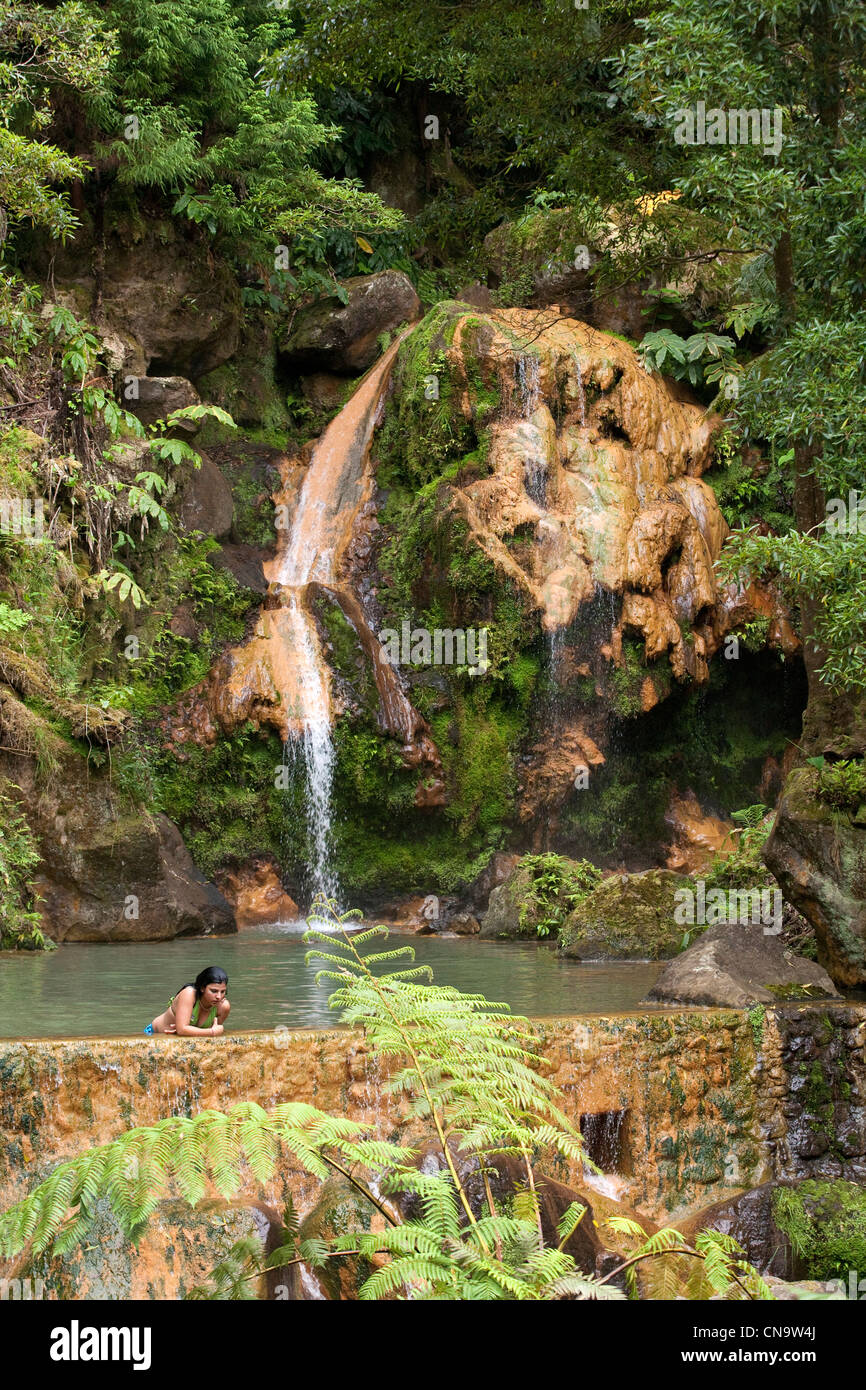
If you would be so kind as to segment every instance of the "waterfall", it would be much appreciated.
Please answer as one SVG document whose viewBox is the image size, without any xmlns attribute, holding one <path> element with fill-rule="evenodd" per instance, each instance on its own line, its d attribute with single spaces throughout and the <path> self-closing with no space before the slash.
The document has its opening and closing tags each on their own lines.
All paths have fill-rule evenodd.
<svg viewBox="0 0 866 1390">
<path fill-rule="evenodd" d="M 561 626 L 550 631 L 546 635 L 547 640 L 549 669 L 552 691 L 551 712 L 555 716 L 559 703 L 559 696 L 563 680 L 562 664 L 565 645 L 565 631 Z"/>
<path fill-rule="evenodd" d="M 580 427 L 586 427 L 586 399 L 585 392 L 582 380 L 581 369 L 577 355 L 573 353 L 573 358 L 576 371 L 576 387 Z"/>
<path fill-rule="evenodd" d="M 402 338 L 392 345 L 326 430 L 315 447 L 297 499 L 293 521 L 268 575 L 280 606 L 269 628 L 278 638 L 284 656 L 280 669 L 285 688 L 280 690 L 285 723 L 284 766 L 303 769 L 306 819 L 310 846 L 309 875 L 313 892 L 336 898 L 340 889 L 332 861 L 332 796 L 335 765 L 329 668 L 321 651 L 317 627 L 308 603 L 316 585 L 339 592 L 340 568 L 358 513 L 370 494 L 371 485 L 366 463 L 388 376 Z M 410 708 L 398 685 L 397 690 L 383 689 L 383 705 L 392 725 L 409 738 L 414 730 Z M 387 680 L 390 674 L 382 667 L 376 679 Z M 360 630 L 364 621 L 359 612 L 354 620 Z"/>
<path fill-rule="evenodd" d="M 535 504 L 541 508 L 546 508 L 546 500 L 548 477 L 548 470 L 546 458 L 536 456 L 535 458 L 524 459 L 524 481 L 527 494 Z"/>
<path fill-rule="evenodd" d="M 527 418 L 533 414 L 538 405 L 540 394 L 540 360 L 536 355 L 521 353 L 516 359 L 516 366 L 517 382 L 520 395 L 520 411 L 522 416 Z"/>
<path fill-rule="evenodd" d="M 331 865 L 331 807 L 335 752 L 331 731 L 329 692 L 325 669 L 318 655 L 315 630 L 311 619 L 295 597 L 287 606 L 290 628 L 294 635 L 292 646 L 298 687 L 302 697 L 297 714 L 301 729 L 284 743 L 284 765 L 296 768 L 302 763 L 305 783 L 305 807 L 311 846 L 310 877 L 313 893 L 332 898 L 338 896 L 339 886 Z"/>
</svg>

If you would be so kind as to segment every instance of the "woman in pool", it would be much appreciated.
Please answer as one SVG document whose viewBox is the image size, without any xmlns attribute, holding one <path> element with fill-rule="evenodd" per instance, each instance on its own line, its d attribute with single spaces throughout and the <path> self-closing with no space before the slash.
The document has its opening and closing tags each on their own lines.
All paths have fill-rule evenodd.
<svg viewBox="0 0 866 1390">
<path fill-rule="evenodd" d="M 193 984 L 186 984 L 170 1000 L 166 1010 L 144 1029 L 146 1035 L 167 1033 L 183 1036 L 217 1036 L 222 1034 L 231 1007 L 227 997 L 228 975 L 220 967 L 210 966 L 201 971 Z"/>
</svg>

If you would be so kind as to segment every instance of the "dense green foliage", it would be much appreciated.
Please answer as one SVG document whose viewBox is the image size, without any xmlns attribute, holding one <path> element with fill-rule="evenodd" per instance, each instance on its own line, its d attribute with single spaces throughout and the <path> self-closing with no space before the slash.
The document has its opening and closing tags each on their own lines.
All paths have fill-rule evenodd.
<svg viewBox="0 0 866 1390">
<path fill-rule="evenodd" d="M 567 916 L 602 879 L 601 872 L 587 861 L 573 862 L 553 853 L 522 856 L 520 866 L 528 876 L 528 890 L 521 904 L 519 920 L 522 929 L 532 917 L 538 937 L 542 938 L 556 933 Z"/>
<path fill-rule="evenodd" d="M 39 925 L 39 915 L 33 911 L 29 884 L 31 873 L 40 859 L 26 821 L 8 794 L 8 788 L 0 784 L 0 818 L 3 828 L 3 835 L 0 841 L 0 949 L 44 949 L 46 942 Z"/>
<path fill-rule="evenodd" d="M 863 1188 L 849 1182 L 808 1180 L 791 1187 L 780 1187 L 773 1194 L 773 1209 L 776 1222 L 791 1242 L 795 1253 L 804 1264 L 807 1277 L 822 1280 L 841 1278 L 847 1291 L 850 1272 L 855 1271 L 855 1279 L 862 1278 L 866 1267 L 866 1199 Z"/>
<path fill-rule="evenodd" d="M 643 37 L 624 56 L 621 79 L 622 95 L 641 112 L 660 141 L 669 142 L 682 112 L 702 101 L 708 107 L 770 110 L 782 129 L 780 146 L 743 143 L 678 145 L 678 187 L 692 206 L 708 209 L 762 259 L 765 272 L 747 284 L 726 318 L 738 336 L 758 334 L 759 351 L 742 370 L 733 416 L 746 437 L 771 444 L 779 455 L 787 453 L 794 483 L 797 531 L 781 537 L 750 532 L 741 538 L 731 563 L 769 568 L 779 573 L 794 594 L 821 601 L 811 635 L 823 649 L 827 681 L 862 690 L 864 664 L 863 542 L 855 522 L 853 533 L 825 526 L 824 498 L 845 498 L 860 486 L 866 445 L 866 377 L 864 353 L 863 206 L 866 109 L 863 60 L 866 19 L 862 7 L 837 0 L 805 5 L 796 0 L 776 0 L 757 26 L 751 9 L 733 9 L 719 0 L 698 7 L 676 0 L 638 23 Z"/>
</svg>

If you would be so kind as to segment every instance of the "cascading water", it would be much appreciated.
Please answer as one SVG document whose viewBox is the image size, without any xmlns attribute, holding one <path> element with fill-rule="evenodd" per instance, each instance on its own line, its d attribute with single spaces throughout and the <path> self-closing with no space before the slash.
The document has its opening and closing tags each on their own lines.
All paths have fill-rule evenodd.
<svg viewBox="0 0 866 1390">
<path fill-rule="evenodd" d="M 296 663 L 296 678 L 303 697 L 297 715 L 301 725 L 299 734 L 289 738 L 284 745 L 284 765 L 296 768 L 302 763 L 305 786 L 305 804 L 310 844 L 309 876 L 313 893 L 333 898 L 338 895 L 339 886 L 331 865 L 331 813 L 335 752 L 331 731 L 329 693 L 324 670 L 318 659 L 311 619 L 295 597 L 288 606 L 289 625 L 295 639 L 292 645 Z"/>
<path fill-rule="evenodd" d="M 572 354 L 575 366 L 576 387 L 580 427 L 585 427 L 587 422 L 586 415 L 586 398 L 585 391 L 582 379 L 580 363 L 576 354 Z"/>
<path fill-rule="evenodd" d="M 547 463 L 544 458 L 537 456 L 524 461 L 524 478 L 527 495 L 541 508 L 546 507 L 546 500 L 548 477 Z"/>
<path fill-rule="evenodd" d="M 330 674 L 320 648 L 317 627 L 308 606 L 311 586 L 319 585 L 336 592 L 340 566 L 357 516 L 370 491 L 365 466 L 385 383 L 401 340 L 393 344 L 324 433 L 314 450 L 300 491 L 291 528 L 269 575 L 280 606 L 273 615 L 272 629 L 286 655 L 281 667 L 288 686 L 281 691 L 286 719 L 284 765 L 303 768 L 310 860 L 308 868 L 312 891 L 334 899 L 340 892 L 332 860 L 332 792 L 336 757 L 332 733 Z M 411 710 L 398 688 L 383 691 L 383 703 L 401 732 L 410 738 L 414 728 L 406 711 Z M 360 613 L 354 618 L 359 628 L 364 624 Z"/>
<path fill-rule="evenodd" d="M 522 354 L 516 358 L 516 367 L 517 383 L 520 395 L 520 413 L 525 417 L 531 416 L 537 408 L 540 396 L 540 360 L 535 354 Z"/>
</svg>

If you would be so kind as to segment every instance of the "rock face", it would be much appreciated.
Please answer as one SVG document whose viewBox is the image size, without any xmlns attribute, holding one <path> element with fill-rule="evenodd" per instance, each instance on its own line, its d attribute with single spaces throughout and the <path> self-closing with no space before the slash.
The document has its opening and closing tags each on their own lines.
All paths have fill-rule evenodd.
<svg viewBox="0 0 866 1390">
<path fill-rule="evenodd" d="M 617 874 L 606 879 L 569 915 L 560 934 L 560 952 L 570 958 L 580 960 L 646 959 L 654 960 L 665 959 L 677 955 L 684 930 L 675 922 L 676 894 L 690 880 L 669 870 L 656 869 L 638 874 Z"/>
<path fill-rule="evenodd" d="M 701 1230 L 716 1230 L 733 1237 L 744 1249 L 748 1260 L 761 1273 L 787 1280 L 842 1278 L 846 1285 L 849 1269 L 858 1270 L 855 1280 L 862 1276 L 866 1253 L 866 1189 L 853 1182 L 807 1180 L 793 1183 L 770 1182 L 743 1193 L 729 1201 L 717 1203 L 683 1223 L 683 1234 L 690 1240 Z"/>
<path fill-rule="evenodd" d="M 226 875 L 222 888 L 226 897 L 234 908 L 238 930 L 258 925 L 298 920 L 299 912 L 297 904 L 283 888 L 275 865 L 270 860 L 245 866 Z"/>
<path fill-rule="evenodd" d="M 824 969 L 814 962 L 793 955 L 777 936 L 765 935 L 762 927 L 735 923 L 723 923 L 709 928 L 696 943 L 665 967 L 649 994 L 648 1000 L 671 1004 L 689 1004 L 722 1007 L 746 1008 L 755 1003 L 777 1003 L 786 999 L 839 997 L 832 981 Z"/>
<path fill-rule="evenodd" d="M 785 1180 L 807 1178 L 844 1178 L 866 1185 L 866 1014 L 862 1006 L 836 1004 L 831 1006 L 792 1004 L 768 1010 L 761 1031 L 760 1103 L 762 1128 L 767 1138 L 773 1176 Z"/>
<path fill-rule="evenodd" d="M 149 425 L 168 416 L 172 411 L 200 404 L 202 400 L 190 381 L 181 376 L 153 377 L 138 377 L 135 386 L 137 394 L 133 399 L 125 399 L 125 405 L 142 423 Z M 198 428 L 198 422 L 187 420 L 176 426 L 188 434 L 194 434 Z"/>
<path fill-rule="evenodd" d="M 789 776 L 779 805 L 775 825 L 764 851 L 765 861 L 779 882 L 786 899 L 815 927 L 819 959 L 837 985 L 862 988 L 866 983 L 866 806 L 852 816 L 838 813 L 820 802 L 814 794 L 815 772 L 810 768 L 796 768 Z"/>
<path fill-rule="evenodd" d="M 279 343 L 280 351 L 291 365 L 304 367 L 309 371 L 360 373 L 372 365 L 379 353 L 378 340 L 380 335 L 416 318 L 420 311 L 420 302 L 408 277 L 399 271 L 384 271 L 377 274 L 350 278 L 343 283 L 350 299 L 345 305 L 335 298 L 325 299 L 300 312 L 295 318 L 290 331 Z"/>
<path fill-rule="evenodd" d="M 263 1204 L 206 1199 L 194 1209 L 175 1199 L 161 1202 L 137 1244 L 127 1240 L 107 1208 L 88 1233 L 88 1241 L 65 1256 L 40 1255 L 22 1270 L 22 1276 L 42 1280 L 46 1297 L 64 1300 L 171 1300 L 184 1298 L 194 1286 L 205 1284 L 213 1267 L 226 1258 L 236 1241 L 254 1239 L 268 1254 L 282 1243 L 283 1227 L 277 1212 Z M 291 1291 L 276 1293 L 281 1282 L 288 1284 L 289 1270 L 274 1270 L 260 1275 L 250 1288 L 257 1298 L 292 1297 Z"/>
<path fill-rule="evenodd" d="M 229 265 L 213 257 L 210 242 L 192 228 L 182 229 L 174 222 L 151 223 L 136 244 L 126 244 L 120 235 L 109 234 L 105 247 L 103 315 L 114 351 L 112 365 L 116 371 L 144 377 L 149 370 L 156 376 L 178 375 L 194 380 L 229 360 L 238 345 L 242 308 L 238 282 Z M 86 234 L 81 234 L 57 258 L 55 277 L 60 296 L 67 298 L 81 314 L 89 312 L 94 290 L 91 256 Z"/>
<path fill-rule="evenodd" d="M 120 809 L 102 779 L 86 778 L 76 759 L 69 759 L 53 790 L 41 794 L 16 767 L 28 820 L 38 840 L 42 858 L 33 880 L 45 932 L 57 941 L 133 941 L 170 939 L 183 934 L 223 934 L 235 931 L 234 913 L 226 900 L 195 868 L 178 830 L 164 815 Z"/>
<path fill-rule="evenodd" d="M 187 1114 L 253 1100 L 265 1107 L 298 1101 L 372 1126 L 374 1133 L 414 1147 L 431 1138 L 428 1127 L 386 1083 L 401 1063 L 377 1053 L 353 1030 L 334 1028 L 266 1033 L 233 1032 L 213 1040 L 167 1036 L 18 1042 L 0 1039 L 0 1074 L 3 1078 L 3 1124 L 0 1128 L 0 1209 L 21 1198 L 61 1160 L 110 1139 L 132 1126 L 151 1124 L 168 1114 Z M 621 1135 L 622 1168 L 630 1177 L 627 1201 L 654 1219 L 685 1206 L 699 1208 L 726 1195 L 726 1167 L 735 1158 L 742 1186 L 764 1182 L 767 1147 L 758 1124 L 757 1107 L 763 1090 L 754 1082 L 755 1044 L 752 1026 L 742 1010 L 707 1014 L 660 1012 L 543 1021 L 539 1051 L 551 1064 L 544 1072 L 563 1093 L 563 1109 L 577 1128 L 583 1115 L 620 1109 L 627 1112 Z M 289 1156 L 262 1188 L 251 1173 L 243 1194 L 281 1210 L 290 1191 L 302 1213 L 314 1206 L 319 1183 L 301 1175 Z M 784 1143 L 786 1107 L 793 1098 L 797 1078 L 779 1073 L 779 1098 L 772 1103 Z M 569 1161 L 555 1176 L 580 1190 L 583 1185 L 581 1164 Z M 852 1090 L 865 1082 L 862 1050 L 849 1072 Z M 864 1009 L 845 1011 L 862 1018 Z"/>
<path fill-rule="evenodd" d="M 682 872 L 691 873 L 704 869 L 716 854 L 730 852 L 736 843 L 732 835 L 733 823 L 704 812 L 693 792 L 689 791 L 684 794 L 673 794 L 664 820 L 673 833 L 673 842 L 667 858 L 667 867 Z"/>
<path fill-rule="evenodd" d="M 466 525 L 471 541 L 539 612 L 543 630 L 551 633 L 571 625 L 582 606 L 597 600 L 600 590 L 622 598 L 620 621 L 608 622 L 608 660 L 621 667 L 623 636 L 642 637 L 646 662 L 666 657 L 677 681 L 707 681 L 709 660 L 733 622 L 777 600 L 765 591 L 720 585 L 713 569 L 728 531 L 711 488 L 700 477 L 710 463 L 717 422 L 699 406 L 680 399 L 662 378 L 645 373 L 634 350 L 623 341 L 550 311 L 503 310 L 485 316 L 448 304 L 438 310 L 448 322 L 444 347 L 453 379 L 460 383 L 459 411 L 476 426 L 490 425 L 486 475 L 458 480 L 451 490 L 452 510 Z M 498 392 L 499 409 L 488 421 L 479 381 Z"/>
<path fill-rule="evenodd" d="M 180 521 L 186 531 L 198 531 L 215 538 L 227 536 L 232 529 L 234 506 L 231 488 L 214 461 L 207 454 L 201 453 L 201 467 L 191 471 L 185 485 L 180 507 Z"/>
<path fill-rule="evenodd" d="M 781 1184 L 768 1182 L 729 1199 L 715 1203 L 683 1222 L 680 1228 L 690 1244 L 701 1230 L 714 1230 L 730 1236 L 738 1242 L 746 1253 L 746 1259 L 761 1273 L 788 1280 L 800 1277 L 805 1272 L 802 1263 L 798 1262 L 788 1236 L 776 1223 L 773 1210 L 773 1195 Z"/>
</svg>

